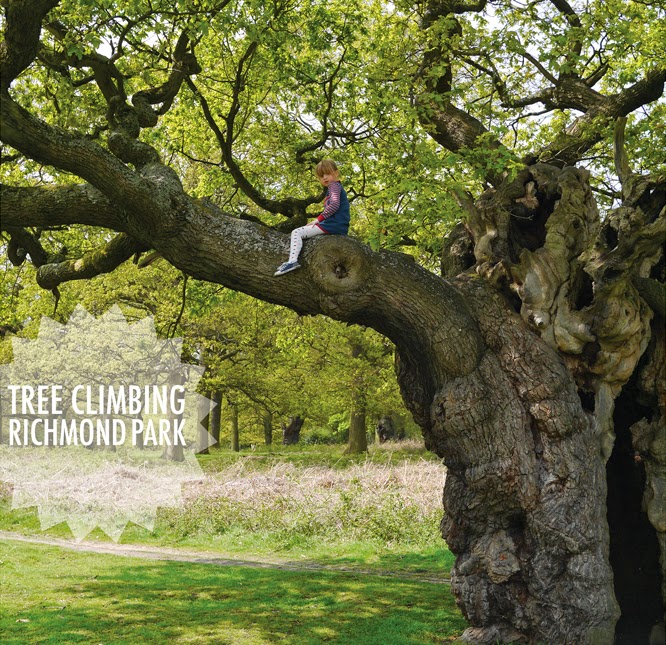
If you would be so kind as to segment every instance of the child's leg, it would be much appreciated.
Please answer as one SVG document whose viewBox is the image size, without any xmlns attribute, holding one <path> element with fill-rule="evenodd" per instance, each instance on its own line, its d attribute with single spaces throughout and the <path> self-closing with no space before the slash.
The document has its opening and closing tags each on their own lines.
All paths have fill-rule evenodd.
<svg viewBox="0 0 666 645">
<path fill-rule="evenodd" d="M 290 253 L 288 261 L 290 263 L 296 262 L 297 260 L 303 245 L 303 240 L 326 233 L 315 224 L 310 224 L 296 229 L 292 231 L 291 236 Z"/>
</svg>

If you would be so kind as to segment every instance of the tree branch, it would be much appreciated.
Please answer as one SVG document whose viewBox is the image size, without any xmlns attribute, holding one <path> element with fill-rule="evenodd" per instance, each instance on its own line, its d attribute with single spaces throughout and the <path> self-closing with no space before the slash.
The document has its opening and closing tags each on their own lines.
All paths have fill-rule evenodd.
<svg viewBox="0 0 666 645">
<path fill-rule="evenodd" d="M 374 253 L 358 241 L 343 236 L 324 236 L 307 243 L 301 256 L 303 269 L 289 277 L 273 277 L 274 269 L 283 259 L 288 249 L 289 237 L 256 224 L 228 217 L 213 209 L 202 209 L 178 238 L 156 244 L 156 248 L 170 263 L 195 278 L 218 283 L 270 302 L 287 306 L 303 314 L 323 313 L 339 320 L 354 322 L 380 330 L 400 346 L 409 345 L 423 360 L 422 370 L 437 373 L 436 380 L 447 378 L 440 368 L 429 364 L 431 357 L 440 354 L 440 337 L 452 334 L 456 339 L 455 358 L 446 350 L 447 357 L 439 356 L 436 360 L 446 362 L 445 373 L 466 372 L 476 364 L 480 350 L 475 324 L 459 318 L 468 316 L 466 305 L 455 289 L 401 254 L 386 252 Z M 424 302 L 443 309 L 437 316 L 426 315 L 420 308 Z M 417 332 L 406 334 L 403 325 L 427 330 L 428 338 Z M 396 321 L 395 311 L 401 312 Z M 386 315 L 389 308 L 395 313 Z M 421 345 L 427 343 L 427 352 Z"/>
<path fill-rule="evenodd" d="M 582 25 L 580 19 L 577 14 L 566 0 L 549 0 L 565 17 L 568 23 L 571 28 L 567 35 L 567 41 L 569 44 L 569 51 L 566 57 L 571 69 L 566 75 L 574 75 L 578 60 L 582 50 L 582 42 L 581 35 Z"/>
<path fill-rule="evenodd" d="M 183 195 L 179 180 L 172 170 L 158 163 L 149 164 L 141 174 L 130 169 L 116 157 L 85 137 L 69 133 L 50 126 L 34 117 L 10 98 L 6 92 L 0 95 L 0 121 L 2 140 L 34 160 L 74 174 L 87 181 L 100 191 L 120 209 L 140 213 L 144 224 L 156 234 L 174 225 L 174 221 L 166 216 L 173 211 L 174 201 Z"/>
<path fill-rule="evenodd" d="M 81 224 L 108 228 L 122 232 L 126 227 L 125 214 L 118 208 L 113 206 L 106 196 L 92 186 L 85 184 L 74 185 L 39 187 L 17 187 L 0 185 L 0 216 L 2 230 L 8 227 L 38 227 L 43 228 L 62 225 Z"/>
<path fill-rule="evenodd" d="M 111 272 L 135 254 L 147 250 L 147 246 L 136 241 L 125 234 L 121 233 L 113 238 L 108 244 L 101 248 L 86 254 L 80 259 L 44 264 L 37 269 L 37 282 L 42 288 L 54 290 L 63 282 L 82 279 L 89 279 L 98 275 Z"/>
<path fill-rule="evenodd" d="M 559 166 L 575 165 L 588 150 L 602 139 L 604 132 L 603 126 L 618 118 L 626 116 L 640 107 L 660 98 L 663 94 L 666 77 L 666 69 L 660 68 L 649 71 L 644 78 L 616 95 L 604 97 L 596 93 L 599 98 L 594 106 L 576 120 L 547 146 L 533 156 L 529 156 L 524 160 L 528 163 L 539 161 Z"/>
<path fill-rule="evenodd" d="M 480 121 L 468 113 L 456 107 L 450 102 L 427 96 L 418 98 L 419 116 L 422 124 L 433 139 L 452 152 L 459 152 L 465 150 L 473 150 L 479 148 L 483 141 L 488 148 L 497 150 L 504 147 L 500 142 L 490 135 L 489 131 L 482 125 Z M 492 170 L 486 170 L 486 180 L 494 186 L 498 186 L 503 180 L 502 174 Z"/>
<path fill-rule="evenodd" d="M 5 227 L 2 229 L 9 233 L 10 238 L 7 250 L 8 257 L 14 266 L 21 266 L 29 254 L 31 262 L 34 266 L 39 267 L 48 261 L 48 255 L 40 243 L 38 237 L 24 228 L 18 227 Z"/>
<path fill-rule="evenodd" d="M 299 217 L 304 220 L 307 207 L 322 200 L 323 194 L 304 199 L 289 198 L 282 200 L 272 200 L 265 197 L 246 177 L 237 163 L 233 155 L 232 145 L 229 135 L 229 131 L 225 134 L 220 128 L 212 114 L 210 107 L 205 97 L 191 79 L 186 79 L 188 85 L 199 101 L 206 121 L 216 137 L 222 153 L 223 160 L 234 180 L 243 193 L 259 207 L 268 212 L 281 214 L 287 217 Z M 233 118 L 230 125 L 233 127 Z M 227 117 L 227 125 L 230 123 Z"/>
<path fill-rule="evenodd" d="M 167 81 L 159 87 L 137 92 L 132 98 L 132 103 L 139 112 L 141 127 L 149 127 L 157 124 L 157 116 L 165 114 L 170 107 L 182 84 L 187 76 L 201 72 L 201 68 L 198 63 L 194 54 L 187 51 L 190 42 L 186 32 L 183 32 L 178 41 L 173 56 L 174 67 Z M 149 106 L 162 103 L 160 110 L 156 114 Z"/>
<path fill-rule="evenodd" d="M 417 98 L 417 107 L 420 122 L 433 139 L 452 152 L 458 152 L 465 149 L 472 150 L 483 144 L 492 149 L 498 149 L 504 147 L 489 132 L 477 118 L 452 104 L 448 97 L 451 87 L 453 75 L 449 51 L 445 51 L 442 45 L 437 44 L 424 54 L 423 71 L 425 75 L 427 91 Z M 470 4 L 454 0 L 428 3 L 422 26 L 428 30 L 441 18 L 472 11 L 481 11 L 485 6 L 485 0 Z M 443 33 L 437 35 L 437 43 L 444 43 L 462 33 L 460 22 L 454 18 L 449 18 L 443 27 Z M 502 174 L 486 168 L 485 173 L 487 182 L 497 187 L 503 179 Z"/>
<path fill-rule="evenodd" d="M 625 144 L 625 132 L 627 117 L 621 117 L 616 120 L 614 132 L 614 161 L 616 173 L 620 181 L 623 186 L 627 182 L 631 175 Z"/>
<path fill-rule="evenodd" d="M 4 33 L 4 40 L 0 45 L 0 89 L 3 93 L 7 91 L 12 81 L 35 59 L 39 46 L 39 39 L 41 31 L 41 22 L 48 12 L 57 5 L 59 0 L 12 0 L 6 4 L 6 21 Z"/>
<path fill-rule="evenodd" d="M 342 68 L 347 51 L 346 47 L 340 57 L 335 68 L 327 79 L 319 83 L 324 89 L 325 105 L 323 114 L 320 119 L 321 125 L 321 133 L 317 140 L 296 150 L 295 158 L 297 163 L 306 163 L 305 154 L 319 149 L 330 139 L 335 138 L 342 139 L 352 144 L 372 135 L 372 129 L 368 125 L 364 131 L 362 125 L 355 130 L 341 129 L 329 126 L 329 119 L 333 106 L 336 85 L 335 81 Z M 315 131 L 310 125 L 305 123 L 302 119 L 298 119 L 299 123 L 305 126 L 309 132 Z"/>
</svg>

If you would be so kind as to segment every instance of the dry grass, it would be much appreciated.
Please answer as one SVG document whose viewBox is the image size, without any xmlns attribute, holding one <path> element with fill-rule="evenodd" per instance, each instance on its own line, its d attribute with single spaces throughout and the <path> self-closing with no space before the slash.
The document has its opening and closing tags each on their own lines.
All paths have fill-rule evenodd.
<svg viewBox="0 0 666 645">
<path fill-rule="evenodd" d="M 339 451 L 321 447 L 310 456 L 302 451 L 236 455 L 233 462 L 223 462 L 231 455 L 211 455 L 207 461 L 207 473 L 201 481 L 190 482 L 184 486 L 185 503 L 174 508 L 159 508 L 154 532 L 129 526 L 123 537 L 124 541 L 210 547 L 231 552 L 266 553 L 277 551 L 300 553 L 350 552 L 357 548 L 364 552 L 423 553 L 429 550 L 445 548 L 438 530 L 442 515 L 441 499 L 446 469 L 423 450 L 419 441 L 412 448 L 401 442 L 373 446 L 368 456 L 351 460 Z M 0 528 L 33 532 L 39 525 L 34 509 L 10 511 L 10 490 L 3 486 L 0 493 L 7 512 L 0 515 Z M 54 526 L 55 535 L 67 529 Z M 306 464 L 295 461 L 304 458 L 311 460 Z"/>
<path fill-rule="evenodd" d="M 370 453 L 393 453 L 398 454 L 408 452 L 419 453 L 425 451 L 425 444 L 423 438 L 413 438 L 411 439 L 405 439 L 398 441 L 388 441 L 384 443 L 376 443 L 370 446 Z"/>
<path fill-rule="evenodd" d="M 419 462 L 406 462 L 391 464 L 377 464 L 370 462 L 353 465 L 343 470 L 320 466 L 303 468 L 287 462 L 276 464 L 267 470 L 258 470 L 246 461 L 241 461 L 188 487 L 187 495 L 189 500 L 199 497 L 208 498 L 226 498 L 240 503 L 259 504 L 288 501 L 297 504 L 312 504 L 316 506 L 325 506 L 342 493 L 352 493 L 365 505 L 371 505 L 384 496 L 398 494 L 408 503 L 418 507 L 425 513 L 441 506 L 441 497 L 446 469 L 438 463 L 423 460 Z"/>
<path fill-rule="evenodd" d="M 166 512 L 165 519 L 173 530 L 185 535 L 206 533 L 213 535 L 232 531 L 269 533 L 278 547 L 287 548 L 294 542 L 302 539 L 333 540 L 343 535 L 349 540 L 361 540 L 384 544 L 431 543 L 439 538 L 437 528 L 441 515 L 441 497 L 445 474 L 445 468 L 437 462 L 422 460 L 379 464 L 368 461 L 341 469 L 321 466 L 299 467 L 287 462 L 275 464 L 267 469 L 258 469 L 249 461 L 240 461 L 187 487 L 185 508 Z"/>
</svg>

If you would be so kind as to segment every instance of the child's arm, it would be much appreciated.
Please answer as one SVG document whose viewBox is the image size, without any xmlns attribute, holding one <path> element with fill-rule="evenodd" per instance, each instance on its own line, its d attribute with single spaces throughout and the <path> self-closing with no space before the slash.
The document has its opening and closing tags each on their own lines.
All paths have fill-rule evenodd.
<svg viewBox="0 0 666 645">
<path fill-rule="evenodd" d="M 321 222 L 335 213 L 339 209 L 340 203 L 341 185 L 338 181 L 328 186 L 328 195 L 325 207 L 322 213 L 317 218 L 316 222 Z"/>
</svg>

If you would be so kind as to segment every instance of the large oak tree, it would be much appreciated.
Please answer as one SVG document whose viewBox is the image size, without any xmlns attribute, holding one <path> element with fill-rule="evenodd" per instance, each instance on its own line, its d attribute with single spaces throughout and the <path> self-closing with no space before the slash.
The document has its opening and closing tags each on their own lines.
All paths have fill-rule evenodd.
<svg viewBox="0 0 666 645">
<path fill-rule="evenodd" d="M 350 8 L 332 1 L 74 2 L 70 0 L 3 0 L 0 88 L 3 150 L 2 225 L 12 263 L 33 262 L 40 285 L 57 293 L 60 284 L 110 271 L 133 256 L 153 249 L 186 274 L 292 308 L 374 328 L 395 342 L 402 395 L 431 448 L 448 465 L 442 533 L 457 558 L 451 584 L 470 626 L 465 636 L 470 642 L 612 643 L 616 632 L 643 643 L 663 619 L 663 581 L 658 568 L 666 556 L 666 464 L 664 352 L 664 260 L 666 185 L 658 150 L 663 153 L 664 12 L 657 2 L 540 0 L 523 5 L 510 0 L 445 0 L 391 5 L 369 2 Z M 322 196 L 304 188 L 299 176 L 335 148 L 363 178 L 351 192 L 358 209 L 373 203 L 373 189 L 394 200 L 393 241 L 442 254 L 442 277 L 422 267 L 413 254 L 372 250 L 355 238 L 325 237 L 306 243 L 302 270 L 277 279 L 271 275 L 288 250 L 284 230 L 303 221 Z M 106 245 L 79 258 L 48 246 L 60 228 L 76 226 L 102 227 L 110 232 Z M 465 217 L 443 243 L 418 236 L 453 201 L 440 199 L 440 193 L 453 196 Z M 628 150 L 639 157 L 640 168 L 629 163 Z"/>
</svg>

